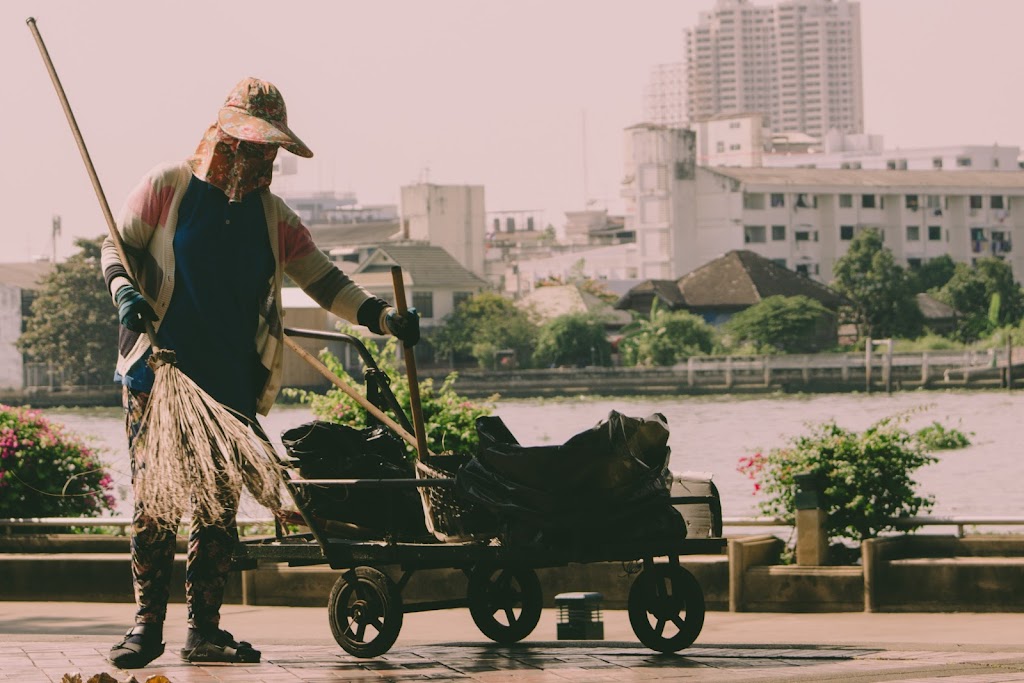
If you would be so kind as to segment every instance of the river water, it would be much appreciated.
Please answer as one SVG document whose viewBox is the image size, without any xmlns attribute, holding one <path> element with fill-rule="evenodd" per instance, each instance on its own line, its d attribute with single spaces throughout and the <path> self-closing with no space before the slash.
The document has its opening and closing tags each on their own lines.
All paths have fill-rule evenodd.
<svg viewBox="0 0 1024 683">
<path fill-rule="evenodd" d="M 869 395 L 857 394 L 750 396 L 606 398 L 594 397 L 536 400 L 509 400 L 497 402 L 495 411 L 523 445 L 556 444 L 589 427 L 614 410 L 637 417 L 659 412 L 666 416 L 671 433 L 672 470 L 711 472 L 720 491 L 726 517 L 756 516 L 758 499 L 754 494 L 751 482 L 736 470 L 738 458 L 785 444 L 793 437 L 806 432 L 807 424 L 834 419 L 842 426 L 860 431 L 882 417 L 909 412 L 907 427 L 913 430 L 937 421 L 968 433 L 973 444 L 965 449 L 938 452 L 939 461 L 916 472 L 920 493 L 935 495 L 934 515 L 1024 516 L 1024 459 L 1020 427 L 1024 417 L 1024 392 L 921 392 Z M 130 478 L 121 412 L 114 409 L 54 409 L 44 413 L 99 448 L 115 482 L 119 514 L 131 513 Z M 313 418 L 305 407 L 278 406 L 261 422 L 280 448 L 280 433 Z M 242 515 L 262 516 L 267 514 L 251 503 L 242 506 Z"/>
</svg>

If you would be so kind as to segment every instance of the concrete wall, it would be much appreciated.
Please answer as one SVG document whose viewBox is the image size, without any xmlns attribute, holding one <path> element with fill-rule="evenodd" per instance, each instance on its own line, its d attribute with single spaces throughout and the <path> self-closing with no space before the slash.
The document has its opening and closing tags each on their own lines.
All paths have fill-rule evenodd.
<svg viewBox="0 0 1024 683">
<path fill-rule="evenodd" d="M 22 318 L 21 309 L 22 289 L 13 286 L 0 284 L 0 389 L 21 389 L 23 385 L 23 362 L 21 354 L 14 345 L 21 333 Z"/>
</svg>

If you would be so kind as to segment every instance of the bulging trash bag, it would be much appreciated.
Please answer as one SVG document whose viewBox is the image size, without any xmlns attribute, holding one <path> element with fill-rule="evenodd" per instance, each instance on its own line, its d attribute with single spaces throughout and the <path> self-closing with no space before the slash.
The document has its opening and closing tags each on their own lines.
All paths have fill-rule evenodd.
<svg viewBox="0 0 1024 683">
<path fill-rule="evenodd" d="M 658 412 L 646 418 L 634 418 L 612 410 L 606 419 L 560 445 L 531 447 L 521 446 L 499 417 L 480 417 L 476 422 L 481 444 L 476 457 L 458 471 L 456 485 L 461 496 L 494 512 L 499 518 L 522 523 L 540 530 L 585 533 L 596 531 L 638 536 L 656 532 L 685 535 L 685 525 L 670 504 L 671 475 L 668 469 L 669 455 L 667 420 Z"/>
<path fill-rule="evenodd" d="M 324 421 L 313 421 L 282 432 L 282 442 L 289 455 L 298 460 L 298 474 L 305 479 L 410 479 L 415 477 L 413 465 L 406 457 L 403 442 L 382 427 L 359 429 Z M 321 519 L 342 522 L 384 533 L 422 534 L 426 532 L 419 493 L 413 488 L 354 487 L 338 485 L 306 486 L 300 488 L 301 504 L 307 513 Z"/>
</svg>

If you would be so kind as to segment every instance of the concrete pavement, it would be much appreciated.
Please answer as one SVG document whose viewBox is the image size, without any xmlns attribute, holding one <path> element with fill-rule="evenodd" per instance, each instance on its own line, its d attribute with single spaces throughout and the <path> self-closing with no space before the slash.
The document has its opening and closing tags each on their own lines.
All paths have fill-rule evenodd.
<svg viewBox="0 0 1024 683">
<path fill-rule="evenodd" d="M 479 633 L 466 609 L 406 615 L 401 635 L 389 654 L 370 660 L 357 660 L 340 649 L 331 636 L 325 608 L 267 607 L 228 605 L 223 608 L 223 626 L 263 650 L 265 660 L 259 665 L 191 665 L 178 661 L 176 654 L 184 639 L 184 606 L 172 604 L 166 629 L 167 653 L 144 669 L 132 672 L 117 671 L 105 659 L 106 652 L 131 623 L 131 604 L 51 602 L 0 602 L 0 681 L 60 681 L 65 674 L 81 672 L 83 681 L 103 671 L 120 681 L 164 675 L 173 683 L 196 681 L 383 681 L 450 680 L 498 682 L 686 680 L 695 681 L 952 681 L 958 683 L 1024 681 L 1024 614 L 788 614 L 708 612 L 702 635 L 692 647 L 676 655 L 658 655 L 636 642 L 624 611 L 605 611 L 605 641 L 556 641 L 556 611 L 546 610 L 536 631 L 518 647 L 497 647 Z"/>
</svg>

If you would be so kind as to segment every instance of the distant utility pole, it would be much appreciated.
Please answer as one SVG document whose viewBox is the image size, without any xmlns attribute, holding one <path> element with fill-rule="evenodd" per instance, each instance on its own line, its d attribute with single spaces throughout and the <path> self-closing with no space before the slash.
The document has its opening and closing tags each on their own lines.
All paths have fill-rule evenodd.
<svg viewBox="0 0 1024 683">
<path fill-rule="evenodd" d="M 56 265 L 57 257 L 57 238 L 61 233 L 61 215 L 54 215 L 52 219 L 51 246 L 51 262 Z"/>
<path fill-rule="evenodd" d="M 587 207 L 589 200 L 588 173 L 587 142 L 587 130 L 586 111 L 584 108 L 581 112 L 582 122 L 581 121 L 582 140 L 582 151 L 583 203 L 583 208 Z"/>
</svg>

